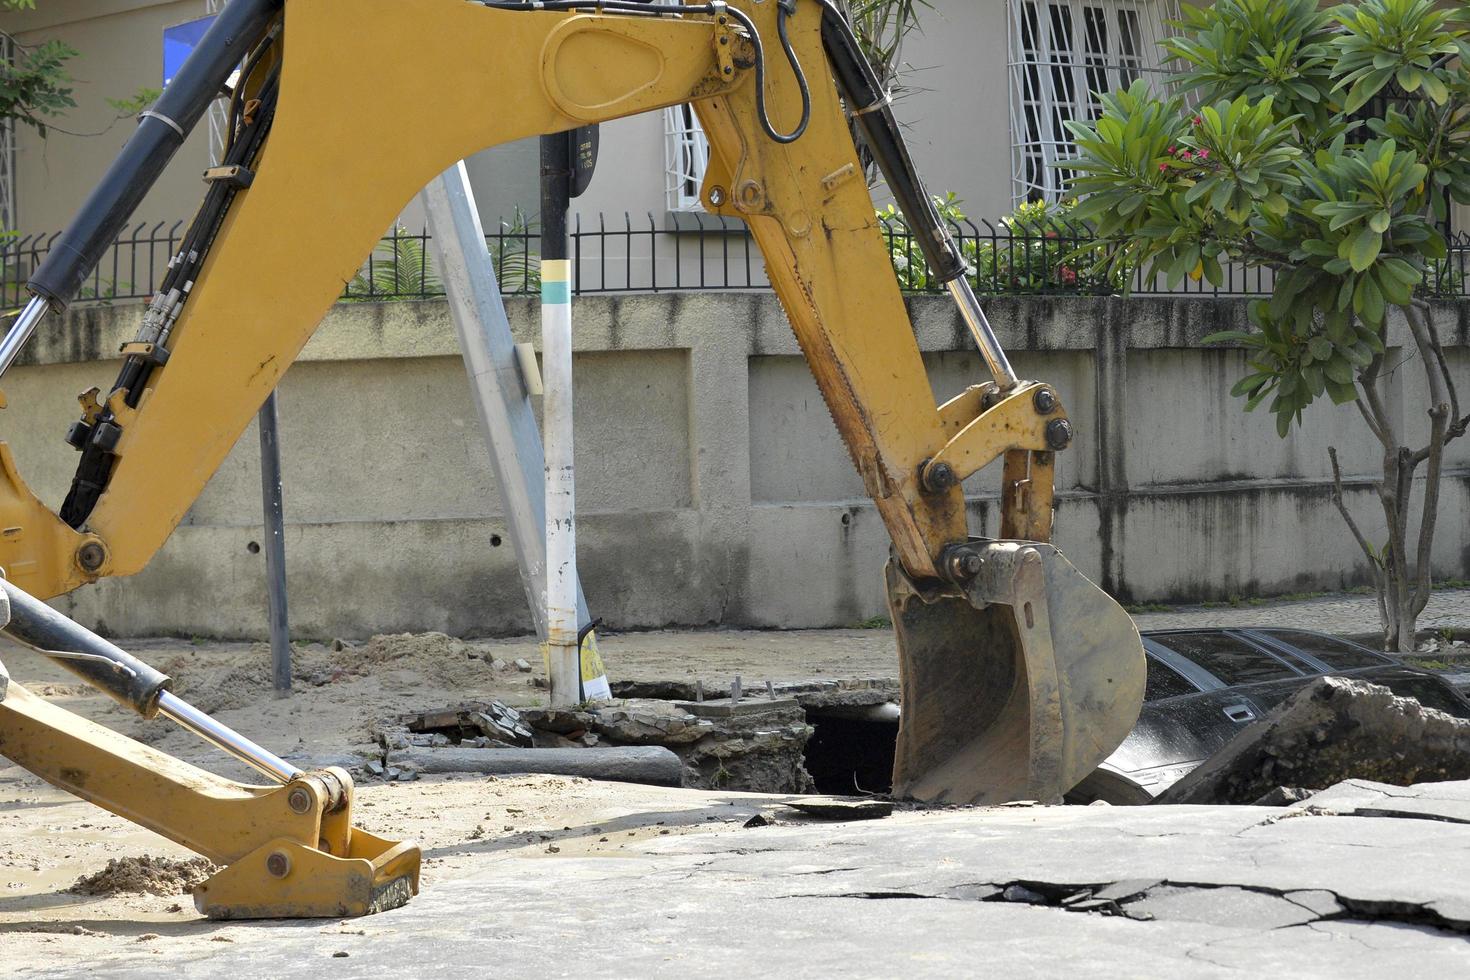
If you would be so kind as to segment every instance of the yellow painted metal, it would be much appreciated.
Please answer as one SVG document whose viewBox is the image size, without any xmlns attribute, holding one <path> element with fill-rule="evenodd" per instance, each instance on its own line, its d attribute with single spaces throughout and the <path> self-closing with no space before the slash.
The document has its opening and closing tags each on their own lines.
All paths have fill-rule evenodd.
<svg viewBox="0 0 1470 980">
<path fill-rule="evenodd" d="M 1004 453 L 1000 538 L 1005 539 L 1044 542 L 1050 541 L 1053 527 L 1055 454 L 1050 451 L 1012 450 Z"/>
<path fill-rule="evenodd" d="M 1045 415 L 1035 408 L 1035 393 L 1049 386 L 1024 381 L 988 409 L 983 408 L 949 438 L 943 447 L 931 457 L 927 465 L 930 469 L 943 463 L 951 467 L 956 479 L 963 481 L 1008 451 L 1022 449 L 1045 451 L 1049 449 L 1045 434 L 1046 426 L 1054 420 L 1068 418 L 1059 404 Z M 958 398 L 967 406 L 975 400 L 971 389 Z M 947 403 L 940 411 L 951 419 L 956 416 Z M 992 386 L 979 386 L 982 397 Z"/>
<path fill-rule="evenodd" d="M 0 701 L 0 755 L 61 788 L 229 867 L 195 892 L 201 911 L 220 917 L 359 915 L 381 909 L 393 898 L 400 904 L 417 891 L 420 854 L 415 844 L 387 841 L 351 827 L 351 779 L 341 769 L 299 777 L 283 787 L 242 785 L 187 764 L 40 699 L 12 680 Z M 294 873 L 276 876 L 266 868 L 266 856 L 289 845 Z M 306 805 L 291 806 L 292 795 L 304 793 Z"/>
<path fill-rule="evenodd" d="M 287 0 L 284 17 L 287 37 L 278 110 L 251 187 L 240 192 L 173 335 L 170 363 L 154 373 L 136 412 L 126 412 L 117 466 L 87 525 L 109 550 L 103 574 L 128 575 L 141 569 L 166 539 L 396 214 L 428 180 L 454 162 L 484 147 L 683 102 L 730 87 L 715 63 L 712 21 L 492 10 L 460 0 Z M 0 485 L 0 517 L 25 543 L 8 554 L 23 568 L 16 582 L 42 598 L 68 591 L 89 579 L 74 562 L 83 538 L 38 505 L 10 465 Z"/>
<path fill-rule="evenodd" d="M 800 62 L 807 67 L 813 102 L 810 127 L 799 141 L 786 147 L 769 140 L 759 125 L 753 84 L 695 105 L 713 151 L 703 194 L 708 210 L 746 220 L 763 253 L 769 275 L 834 420 L 887 527 L 902 565 L 915 577 L 934 577 L 943 546 L 966 538 L 965 504 L 959 487 L 939 493 L 924 493 L 918 480 L 920 464 L 944 446 L 946 438 L 868 190 L 858 175 L 860 166 L 831 75 L 810 67 L 825 64 L 818 5 L 800 4 L 789 31 Z M 779 63 L 768 68 L 768 99 L 775 127 L 783 133 L 795 127 L 801 107 L 787 68 Z M 765 38 L 776 37 L 776 4 L 744 5 Z"/>
<path fill-rule="evenodd" d="M 1138 630 L 1127 613 L 1048 544 L 1022 541 L 976 541 L 965 547 L 980 561 L 980 571 L 961 585 L 934 589 L 910 579 L 893 561 L 888 566 L 888 595 L 897 637 L 904 701 L 894 765 L 894 794 L 933 802 L 991 804 L 1021 799 L 1055 802 L 1097 767 L 1129 733 L 1139 716 L 1147 667 Z"/>
<path fill-rule="evenodd" d="M 110 397 L 123 428 L 118 464 L 88 523 L 89 534 L 106 544 L 105 563 L 84 570 L 75 559 L 83 538 L 37 506 L 12 467 L 0 485 L 0 515 L 27 543 L 15 552 L 29 592 L 48 598 L 100 575 L 129 575 L 141 569 L 171 532 L 398 210 L 434 173 L 478 148 L 693 99 L 712 142 L 706 195 L 711 209 L 748 219 L 774 283 L 840 431 L 911 575 L 933 577 L 942 548 L 967 536 L 962 491 L 924 492 L 918 468 L 950 442 L 949 416 L 936 408 L 835 89 L 825 71 L 818 5 L 800 4 L 789 33 L 812 84 L 813 111 L 808 132 L 792 146 L 771 142 L 759 126 L 752 71 L 722 69 L 749 62 L 748 43 L 718 44 L 729 28 L 708 21 L 493 10 L 455 0 L 287 0 L 281 101 L 252 186 L 240 193 L 173 335 L 170 362 L 154 373 L 135 411 Z M 801 112 L 795 84 L 779 59 L 768 65 L 768 99 L 777 128 L 792 128 Z M 741 3 L 767 39 L 776 37 L 775 4 Z M 383 118 L 394 119 L 390 145 L 381 143 Z M 497 112 L 482 111 L 486 92 L 495 92 Z"/>
<path fill-rule="evenodd" d="M 1142 652 L 1125 614 L 1051 549 L 1020 553 L 1015 542 L 989 544 L 996 556 L 1035 559 L 1004 586 L 1017 605 L 945 583 L 949 550 L 969 540 L 964 497 L 959 485 L 929 492 L 920 481 L 924 461 L 942 457 L 964 475 L 1003 455 L 1002 533 L 1042 541 L 1050 536 L 1053 458 L 1038 427 L 1062 414 L 1024 415 L 1034 385 L 987 410 L 985 385 L 937 407 L 832 79 L 826 71 L 818 4 L 799 4 L 788 33 L 811 86 L 812 114 L 804 137 L 787 146 L 768 139 L 759 118 L 748 44 L 706 18 L 675 19 L 490 9 L 458 0 L 287 0 L 281 101 L 252 183 L 236 200 L 173 335 L 169 364 L 154 373 L 135 411 L 109 397 L 123 430 L 118 463 L 88 525 L 91 540 L 66 527 L 33 500 L 0 447 L 0 518 L 17 526 L 22 544 L 1 553 L 30 577 L 19 582 L 36 595 L 57 595 L 96 574 L 129 574 L 141 569 L 170 533 L 395 215 L 430 178 L 475 149 L 692 100 L 713 147 L 703 195 L 709 210 L 746 219 L 830 412 L 894 541 L 890 589 L 903 662 L 905 701 L 900 785 L 925 798 L 984 798 L 1020 792 L 1050 793 L 1092 756 L 1102 759 L 1141 688 Z M 736 0 L 766 39 L 768 103 L 775 128 L 790 132 L 801 114 L 797 86 L 776 52 L 777 3 Z M 270 859 L 276 836 L 255 836 L 215 891 L 241 907 L 281 908 L 292 888 L 261 882 L 257 865 Z M 210 785 L 200 795 L 225 792 L 235 822 L 263 806 L 249 792 Z M 167 757 L 128 760 L 122 766 L 178 772 Z M 982 786 L 1025 756 L 1027 773 Z M 1111 720 L 1096 738 L 1082 729 L 1108 710 Z M 285 836 L 324 857 L 321 838 Z M 1048 641 L 1020 632 L 1044 618 Z M 382 850 L 376 857 L 395 869 L 408 859 Z M 959 737 L 975 729 L 984 738 L 957 748 Z M 291 851 L 292 867 L 319 859 Z M 984 719 L 965 716 L 966 706 L 990 712 Z M 357 845 L 354 831 L 330 851 Z"/>
<path fill-rule="evenodd" d="M 84 543 L 97 540 L 94 536 L 80 533 L 68 526 L 32 493 L 19 474 L 9 444 L 0 441 L 0 566 L 10 580 L 25 590 L 47 596 L 69 591 L 91 580 L 76 562 L 77 553 Z"/>
</svg>

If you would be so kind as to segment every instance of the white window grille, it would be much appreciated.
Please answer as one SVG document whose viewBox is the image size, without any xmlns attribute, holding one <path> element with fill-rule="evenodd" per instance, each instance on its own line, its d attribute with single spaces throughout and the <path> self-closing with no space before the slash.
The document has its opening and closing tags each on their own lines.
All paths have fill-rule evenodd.
<svg viewBox="0 0 1470 980">
<path fill-rule="evenodd" d="M 702 211 L 701 190 L 709 160 L 709 143 L 691 105 L 684 104 L 669 107 L 664 110 L 665 131 L 666 185 L 666 205 L 668 210 L 678 212 L 695 212 Z M 661 5 L 677 5 L 685 0 L 656 0 Z"/>
<path fill-rule="evenodd" d="M 16 231 L 18 227 L 18 203 L 16 197 L 16 126 L 13 117 L 0 121 L 0 231 Z M 0 62 L 11 63 L 15 56 L 14 41 L 7 35 L 0 35 Z"/>
<path fill-rule="evenodd" d="M 1162 53 L 1157 43 L 1169 34 L 1165 23 L 1179 17 L 1177 0 L 1007 0 L 1010 17 L 1009 56 L 1010 120 L 1012 147 L 1014 203 L 1061 198 L 1069 173 L 1052 165 L 1075 153 L 1064 122 L 1095 119 L 1100 110 L 1096 95 L 1127 86 L 1147 73 L 1162 73 Z"/>
<path fill-rule="evenodd" d="M 688 212 L 702 210 L 701 190 L 708 164 L 710 150 L 707 138 L 692 107 L 688 103 L 665 108 L 666 166 L 666 188 L 667 206 L 670 211 Z"/>
</svg>

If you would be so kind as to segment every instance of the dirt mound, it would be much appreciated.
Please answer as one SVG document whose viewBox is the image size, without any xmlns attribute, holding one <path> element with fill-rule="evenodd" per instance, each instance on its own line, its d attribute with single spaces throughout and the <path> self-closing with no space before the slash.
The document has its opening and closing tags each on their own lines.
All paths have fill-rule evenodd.
<svg viewBox="0 0 1470 980">
<path fill-rule="evenodd" d="M 121 893 L 144 893 L 162 896 L 189 894 L 195 886 L 213 875 L 219 868 L 203 856 L 180 860 L 144 855 L 146 856 L 111 859 L 102 871 L 78 879 L 69 890 L 74 893 L 97 896 Z"/>
<path fill-rule="evenodd" d="M 474 644 L 438 632 L 377 635 L 361 645 L 335 649 L 319 644 L 292 644 L 292 679 L 303 687 L 317 687 L 395 671 L 411 671 L 413 676 L 398 675 L 396 686 L 438 686 L 452 690 L 473 689 L 484 685 L 490 670 L 490 656 L 481 657 L 481 649 Z M 216 663 L 192 653 L 175 657 L 157 665 L 175 679 L 175 692 L 209 714 L 237 709 L 271 699 L 272 682 L 270 648 L 264 644 L 252 644 L 250 663 Z"/>
</svg>

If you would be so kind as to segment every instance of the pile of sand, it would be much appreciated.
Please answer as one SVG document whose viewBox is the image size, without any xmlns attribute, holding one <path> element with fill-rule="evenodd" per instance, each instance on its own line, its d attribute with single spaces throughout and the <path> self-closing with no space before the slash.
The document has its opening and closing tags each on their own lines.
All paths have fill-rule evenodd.
<svg viewBox="0 0 1470 980">
<path fill-rule="evenodd" d="M 410 689 L 425 686 L 456 690 L 475 690 L 493 681 L 490 653 L 471 643 L 436 632 L 420 634 L 377 635 L 361 645 L 334 649 L 322 644 L 293 645 L 292 660 L 293 683 L 300 688 L 318 687 L 389 672 L 411 671 L 413 675 L 395 674 L 396 683 Z M 211 662 L 210 658 L 193 655 L 178 656 L 157 666 L 175 679 L 175 692 L 209 714 L 250 706 L 270 697 L 272 686 L 269 647 L 254 643 L 251 653 L 259 653 L 248 663 Z"/>
<path fill-rule="evenodd" d="M 78 879 L 68 890 L 76 894 L 101 896 L 123 893 L 144 893 L 162 896 L 189 894 L 196 885 L 201 883 L 221 869 L 205 858 L 201 857 L 179 860 L 145 855 L 141 857 L 111 859 L 102 871 Z"/>
</svg>

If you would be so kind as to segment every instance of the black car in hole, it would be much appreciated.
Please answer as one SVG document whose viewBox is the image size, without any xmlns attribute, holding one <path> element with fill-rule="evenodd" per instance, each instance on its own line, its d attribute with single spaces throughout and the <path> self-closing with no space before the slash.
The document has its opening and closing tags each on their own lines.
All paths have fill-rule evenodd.
<svg viewBox="0 0 1470 980">
<path fill-rule="evenodd" d="M 1417 699 L 1424 706 L 1470 720 L 1470 701 L 1440 675 L 1403 665 L 1392 658 L 1341 638 L 1309 630 L 1276 628 L 1149 631 L 1143 634 L 1147 665 L 1146 699 L 1136 726 L 1117 750 L 1067 796 L 1067 802 L 1086 803 L 1101 799 L 1113 804 L 1146 804 L 1230 741 L 1239 731 L 1321 675 L 1341 675 L 1387 687 L 1398 696 Z"/>
</svg>

